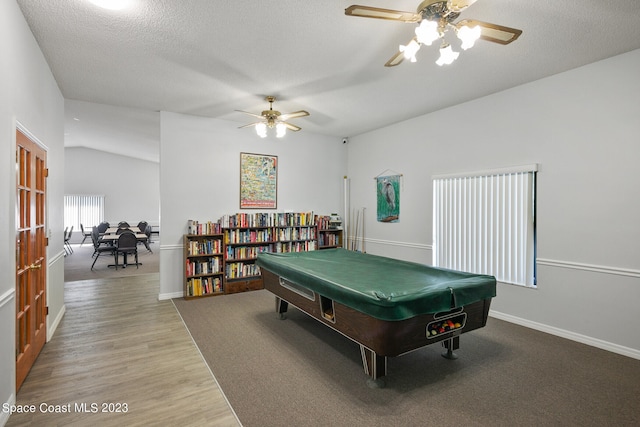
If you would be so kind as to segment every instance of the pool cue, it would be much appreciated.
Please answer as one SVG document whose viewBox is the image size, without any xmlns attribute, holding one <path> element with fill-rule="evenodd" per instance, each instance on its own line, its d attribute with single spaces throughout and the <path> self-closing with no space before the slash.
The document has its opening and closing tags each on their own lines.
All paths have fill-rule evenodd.
<svg viewBox="0 0 640 427">
<path fill-rule="evenodd" d="M 348 236 L 349 240 L 348 249 L 353 250 L 353 222 L 354 218 L 352 209 L 350 209 L 349 214 L 349 231 Z"/>
<path fill-rule="evenodd" d="M 364 253 L 366 254 L 367 252 L 364 247 L 364 214 L 367 209 L 368 208 L 362 208 L 362 253 Z"/>
<path fill-rule="evenodd" d="M 358 245 L 358 240 L 357 242 L 358 237 L 359 221 L 359 210 L 357 210 L 356 213 L 356 218 L 355 233 L 355 237 L 353 243 L 353 250 L 356 251 L 357 251 Z"/>
</svg>

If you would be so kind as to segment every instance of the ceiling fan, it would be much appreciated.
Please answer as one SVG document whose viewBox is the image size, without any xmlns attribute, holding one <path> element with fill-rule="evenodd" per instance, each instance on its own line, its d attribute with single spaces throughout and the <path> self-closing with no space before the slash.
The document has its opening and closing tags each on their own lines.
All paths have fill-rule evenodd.
<svg viewBox="0 0 640 427">
<path fill-rule="evenodd" d="M 466 19 L 453 23 L 463 11 L 477 0 L 424 0 L 418 5 L 416 13 L 393 10 L 367 6 L 353 5 L 345 9 L 345 15 L 398 21 L 408 23 L 419 23 L 415 30 L 416 36 L 406 45 L 400 45 L 399 52 L 393 55 L 384 65 L 390 67 L 400 64 L 404 59 L 409 59 L 412 63 L 416 61 L 415 55 L 422 45 L 430 45 L 439 38 L 442 42 L 440 50 L 441 57 L 435 62 L 439 65 L 450 64 L 458 57 L 459 53 L 454 51 L 444 38 L 446 30 L 452 29 L 462 41 L 461 47 L 465 50 L 471 47 L 478 38 L 492 42 L 506 45 L 517 39 L 521 34 L 523 30 L 488 23 L 470 19 Z"/>
<path fill-rule="evenodd" d="M 240 110 L 235 110 L 260 119 L 260 121 L 238 127 L 241 128 L 255 126 L 257 134 L 263 138 L 267 136 L 267 128 L 271 129 L 275 127 L 277 132 L 276 137 L 283 137 L 286 133 L 286 129 L 289 129 L 293 131 L 298 131 L 302 128 L 287 122 L 287 120 L 300 117 L 309 116 L 309 112 L 302 110 L 286 114 L 282 114 L 278 111 L 273 109 L 273 102 L 277 99 L 273 96 L 268 96 L 264 99 L 269 102 L 269 109 L 263 111 L 260 115 Z"/>
</svg>

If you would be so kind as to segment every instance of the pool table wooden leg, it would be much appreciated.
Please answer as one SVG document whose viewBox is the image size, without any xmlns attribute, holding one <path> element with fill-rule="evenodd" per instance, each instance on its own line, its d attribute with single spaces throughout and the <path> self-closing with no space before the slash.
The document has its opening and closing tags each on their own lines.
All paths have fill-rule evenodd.
<svg viewBox="0 0 640 427">
<path fill-rule="evenodd" d="M 288 309 L 288 302 L 281 299 L 282 298 L 276 297 L 275 300 L 276 307 L 276 311 L 280 319 L 285 319 L 286 317 L 286 313 Z"/>
<path fill-rule="evenodd" d="M 378 355 L 378 354 L 362 345 L 360 345 L 361 354 L 365 373 L 371 377 L 367 383 L 371 387 L 384 387 L 385 383 L 384 376 L 386 376 L 387 364 L 387 357 Z"/>
</svg>

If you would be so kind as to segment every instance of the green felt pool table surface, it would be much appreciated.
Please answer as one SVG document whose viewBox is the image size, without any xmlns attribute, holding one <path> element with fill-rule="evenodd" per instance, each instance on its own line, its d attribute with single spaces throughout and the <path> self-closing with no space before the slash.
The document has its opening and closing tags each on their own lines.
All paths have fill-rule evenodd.
<svg viewBox="0 0 640 427">
<path fill-rule="evenodd" d="M 291 282 L 296 283 L 345 305 L 379 319 L 392 321 L 408 319 L 423 314 L 447 311 L 453 308 L 467 305 L 481 300 L 490 299 L 496 296 L 496 281 L 493 276 L 468 273 L 433 267 L 422 264 L 352 251 L 340 248 L 324 250 L 289 253 L 262 253 L 258 255 L 257 264 Z"/>
</svg>

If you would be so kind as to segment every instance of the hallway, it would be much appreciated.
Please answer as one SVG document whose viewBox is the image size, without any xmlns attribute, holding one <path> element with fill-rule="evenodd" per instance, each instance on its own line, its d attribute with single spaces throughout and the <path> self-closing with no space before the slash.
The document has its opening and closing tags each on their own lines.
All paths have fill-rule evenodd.
<svg viewBox="0 0 640 427">
<path fill-rule="evenodd" d="M 66 312 L 52 339 L 45 346 L 17 396 L 16 405 L 35 412 L 23 414 L 13 413 L 6 426 L 50 425 L 85 425 L 118 426 L 127 425 L 238 426 L 239 423 L 171 301 L 157 301 L 159 276 L 155 273 L 130 277 L 69 282 L 65 283 L 65 298 Z"/>
</svg>

